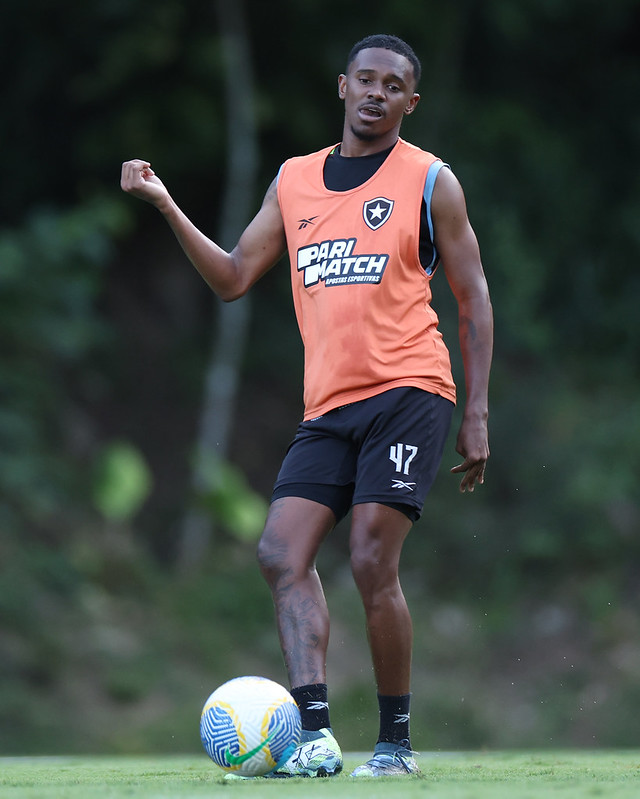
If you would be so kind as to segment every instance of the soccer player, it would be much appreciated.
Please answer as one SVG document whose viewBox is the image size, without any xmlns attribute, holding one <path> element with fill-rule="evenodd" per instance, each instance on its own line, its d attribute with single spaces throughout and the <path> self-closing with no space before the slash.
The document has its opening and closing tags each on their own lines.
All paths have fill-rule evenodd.
<svg viewBox="0 0 640 799">
<path fill-rule="evenodd" d="M 404 540 L 418 518 L 440 463 L 456 397 L 449 356 L 430 303 L 432 275 L 440 264 L 459 306 L 459 343 L 463 359 L 466 396 L 456 448 L 463 461 L 450 470 L 461 476 L 460 490 L 472 492 L 484 479 L 488 447 L 488 388 L 493 336 L 492 310 L 476 237 L 469 222 L 463 190 L 453 173 L 439 158 L 399 138 L 401 122 L 418 107 L 421 64 L 410 46 L 395 36 L 373 35 L 355 44 L 347 59 L 346 72 L 338 77 L 338 93 L 346 108 L 341 142 L 318 152 L 286 161 L 268 190 L 260 209 L 230 253 L 199 232 L 179 209 L 147 161 L 136 159 L 122 164 L 122 189 L 155 205 L 165 217 L 191 261 L 214 292 L 226 302 L 244 295 L 288 250 L 295 310 L 305 349 L 304 417 L 281 465 L 258 553 L 261 570 L 272 592 L 280 641 L 292 692 L 301 710 L 304 735 L 295 753 L 277 769 L 277 776 L 331 776 L 342 771 L 342 755 L 330 724 L 326 674 L 329 614 L 315 563 L 320 546 L 333 527 L 351 510 L 350 540 L 351 570 L 363 603 L 379 704 L 379 735 L 371 758 L 352 773 L 356 777 L 418 773 L 409 737 L 412 621 L 399 581 L 399 562 Z"/>
</svg>

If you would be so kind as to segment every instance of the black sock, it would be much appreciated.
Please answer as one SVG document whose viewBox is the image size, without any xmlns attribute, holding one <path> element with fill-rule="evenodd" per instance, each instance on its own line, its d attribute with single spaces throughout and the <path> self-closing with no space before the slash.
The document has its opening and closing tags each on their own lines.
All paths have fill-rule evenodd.
<svg viewBox="0 0 640 799">
<path fill-rule="evenodd" d="M 325 728 L 330 727 L 327 684 L 313 684 L 293 688 L 290 692 L 300 709 L 302 725 L 302 730 L 315 731 Z"/>
<path fill-rule="evenodd" d="M 409 727 L 410 711 L 410 694 L 395 696 L 378 695 L 380 718 L 380 730 L 378 742 L 401 743 L 410 750 L 410 732 Z"/>
</svg>

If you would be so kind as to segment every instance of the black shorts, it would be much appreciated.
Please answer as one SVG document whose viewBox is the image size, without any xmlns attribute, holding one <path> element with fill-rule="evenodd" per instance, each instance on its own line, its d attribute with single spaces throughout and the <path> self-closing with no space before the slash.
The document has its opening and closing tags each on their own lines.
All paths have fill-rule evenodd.
<svg viewBox="0 0 640 799">
<path fill-rule="evenodd" d="M 438 471 L 454 408 L 453 402 L 411 386 L 392 389 L 370 398 L 335 409 L 318 418 L 301 423 L 284 459 L 273 490 L 272 501 L 287 496 L 303 497 L 331 507 L 338 521 L 346 515 L 352 505 L 371 502 L 387 505 L 402 511 L 414 522 L 420 517 L 425 499 Z"/>
</svg>

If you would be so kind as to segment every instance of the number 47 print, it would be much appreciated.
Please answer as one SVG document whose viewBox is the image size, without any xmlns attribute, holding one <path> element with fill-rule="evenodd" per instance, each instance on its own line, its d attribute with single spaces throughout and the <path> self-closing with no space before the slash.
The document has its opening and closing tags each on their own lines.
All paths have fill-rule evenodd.
<svg viewBox="0 0 640 799">
<path fill-rule="evenodd" d="M 396 467 L 396 471 L 408 475 L 410 465 L 418 451 L 418 447 L 411 445 L 400 443 L 393 445 L 391 445 L 389 457 Z"/>
</svg>

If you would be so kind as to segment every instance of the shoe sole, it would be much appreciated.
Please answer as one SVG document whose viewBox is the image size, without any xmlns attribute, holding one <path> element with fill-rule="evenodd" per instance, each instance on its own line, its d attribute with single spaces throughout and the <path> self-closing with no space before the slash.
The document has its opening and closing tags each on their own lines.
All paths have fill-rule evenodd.
<svg viewBox="0 0 640 799">
<path fill-rule="evenodd" d="M 320 767 L 316 772 L 311 774 L 307 773 L 292 774 L 286 773 L 272 773 L 264 776 L 271 778 L 277 778 L 281 779 L 294 778 L 329 778 L 338 775 L 342 770 L 342 766 L 329 772 L 325 767 Z"/>
</svg>

